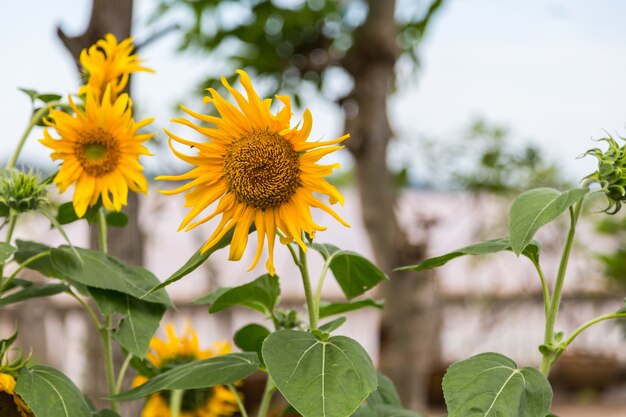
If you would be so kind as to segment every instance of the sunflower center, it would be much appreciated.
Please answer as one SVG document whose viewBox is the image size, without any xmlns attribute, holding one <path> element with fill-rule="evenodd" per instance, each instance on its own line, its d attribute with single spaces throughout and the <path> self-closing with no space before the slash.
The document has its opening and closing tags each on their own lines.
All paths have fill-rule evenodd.
<svg viewBox="0 0 626 417">
<path fill-rule="evenodd" d="M 91 176 L 99 177 L 107 174 L 115 169 L 118 165 L 120 157 L 120 151 L 119 144 L 115 137 L 110 133 L 101 128 L 97 128 L 86 132 L 80 136 L 75 146 L 75 153 L 83 169 Z"/>
<path fill-rule="evenodd" d="M 249 206 L 262 210 L 278 206 L 290 199 L 300 184 L 299 180 L 300 172 L 298 155 L 290 141 L 276 133 L 265 130 L 254 130 L 234 140 L 226 153 L 224 161 L 224 177 L 230 191 L 234 193 L 239 202 L 245 203 Z"/>
<path fill-rule="evenodd" d="M 0 391 L 0 415 L 4 417 L 21 417 L 21 414 L 19 413 L 17 405 L 15 403 L 14 396 L 8 393 Z"/>
</svg>

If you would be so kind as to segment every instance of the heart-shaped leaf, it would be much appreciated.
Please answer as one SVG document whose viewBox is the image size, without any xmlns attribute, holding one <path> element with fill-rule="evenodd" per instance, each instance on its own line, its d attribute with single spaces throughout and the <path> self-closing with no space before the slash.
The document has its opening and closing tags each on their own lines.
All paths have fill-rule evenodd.
<svg viewBox="0 0 626 417">
<path fill-rule="evenodd" d="M 552 401 L 552 390 L 547 378 L 535 368 L 527 367 L 521 369 L 510 359 L 502 355 L 494 353 L 484 353 L 452 365 L 445 374 L 443 382 L 444 395 L 450 417 L 492 417 L 496 416 L 519 417 L 545 417 L 549 412 Z"/>
<path fill-rule="evenodd" d="M 355 340 L 342 336 L 336 336 L 322 341 L 309 332 L 290 330 L 279 330 L 265 339 L 262 353 L 268 371 L 273 381 L 290 404 L 304 417 L 349 417 L 377 386 L 377 375 L 371 360 L 365 351 Z"/>
</svg>

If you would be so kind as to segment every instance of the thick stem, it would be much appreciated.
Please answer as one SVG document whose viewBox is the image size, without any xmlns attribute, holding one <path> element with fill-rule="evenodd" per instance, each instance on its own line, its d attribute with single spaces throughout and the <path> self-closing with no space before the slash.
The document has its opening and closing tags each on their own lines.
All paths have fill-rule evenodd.
<svg viewBox="0 0 626 417">
<path fill-rule="evenodd" d="M 111 396 L 115 395 L 116 383 L 113 355 L 111 331 L 111 316 L 106 316 L 105 320 L 105 324 L 100 333 L 103 341 L 107 382 L 108 389 Z M 119 403 L 115 400 L 111 400 L 112 411 L 119 413 Z"/>
<path fill-rule="evenodd" d="M 184 394 L 184 390 L 172 390 L 170 397 L 170 417 L 179 417 L 180 413 Z"/>
<path fill-rule="evenodd" d="M 104 208 L 100 207 L 98 211 L 98 227 L 99 247 L 100 251 L 106 254 L 108 252 L 107 235 L 107 231 L 106 214 Z"/>
<path fill-rule="evenodd" d="M 233 384 L 227 384 L 228 387 L 235 397 L 235 400 L 237 404 L 240 411 L 241 416 L 244 417 L 248 417 L 248 414 L 244 405 L 241 400 L 241 398 L 238 392 L 234 386 Z"/>
<path fill-rule="evenodd" d="M 317 324 L 318 320 L 319 312 L 316 307 L 315 302 L 312 291 L 307 262 L 306 253 L 300 246 L 299 248 L 299 259 L 298 266 L 300 270 L 302 278 L 305 294 L 306 299 L 311 331 L 317 330 Z"/>
<path fill-rule="evenodd" d="M 49 111 L 52 108 L 60 105 L 62 102 L 54 101 L 47 104 L 36 112 L 33 115 L 23 134 L 19 140 L 18 144 L 12 156 L 8 162 L 5 168 L 13 168 L 16 164 L 23 147 L 29 135 L 32 130 L 41 120 Z"/>
<path fill-rule="evenodd" d="M 272 397 L 276 387 L 271 378 L 272 377 L 268 375 L 261 403 L 257 417 L 266 417 L 268 412 Z"/>
<path fill-rule="evenodd" d="M 584 198 L 575 203 L 574 208 L 570 207 L 570 227 L 564 247 L 557 275 L 556 282 L 546 320 L 546 324 L 544 338 L 544 346 L 551 346 L 554 341 L 554 329 L 561 300 L 562 293 L 567 267 L 574 239 L 578 218 L 580 214 Z M 544 375 L 548 375 L 554 362 L 554 358 L 552 352 L 544 352 L 540 370 Z"/>
<path fill-rule="evenodd" d="M 13 236 L 14 231 L 16 226 L 18 215 L 12 210 L 10 210 L 8 227 L 7 232 L 5 239 L 5 243 L 10 244 Z"/>
</svg>

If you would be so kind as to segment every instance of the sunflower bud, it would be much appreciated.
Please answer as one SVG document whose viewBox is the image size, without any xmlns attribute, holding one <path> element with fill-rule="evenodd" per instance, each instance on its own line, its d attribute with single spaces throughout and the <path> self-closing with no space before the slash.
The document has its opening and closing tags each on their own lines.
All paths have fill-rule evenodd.
<svg viewBox="0 0 626 417">
<path fill-rule="evenodd" d="M 47 200 L 47 196 L 46 183 L 41 181 L 38 175 L 31 170 L 24 172 L 13 169 L 0 171 L 0 215 L 7 216 L 10 211 L 20 213 L 28 211 L 34 211 L 41 207 Z"/>
<path fill-rule="evenodd" d="M 598 148 L 591 149 L 584 154 L 595 156 L 598 160 L 598 170 L 584 178 L 589 181 L 598 183 L 608 199 L 609 205 L 604 211 L 610 214 L 616 214 L 626 200 L 626 143 L 621 146 L 609 135 L 609 137 L 600 139 L 608 144 L 608 148 L 605 152 Z"/>
</svg>

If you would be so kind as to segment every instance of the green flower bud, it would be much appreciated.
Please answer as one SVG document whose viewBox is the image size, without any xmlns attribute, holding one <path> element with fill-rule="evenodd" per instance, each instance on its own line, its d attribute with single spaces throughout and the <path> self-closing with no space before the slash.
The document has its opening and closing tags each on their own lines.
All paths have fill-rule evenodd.
<svg viewBox="0 0 626 417">
<path fill-rule="evenodd" d="M 598 148 L 591 149 L 584 154 L 595 156 L 598 160 L 598 170 L 584 178 L 587 180 L 598 183 L 608 199 L 609 205 L 604 211 L 610 214 L 616 214 L 626 200 L 626 144 L 620 146 L 609 134 L 609 137 L 600 139 L 608 144 L 608 148 L 605 152 Z"/>
<path fill-rule="evenodd" d="M 20 213 L 37 210 L 47 203 L 47 196 L 46 183 L 42 181 L 37 173 L 31 170 L 24 172 L 14 169 L 0 170 L 0 216 L 7 217 L 11 211 L 15 213 Z"/>
</svg>

